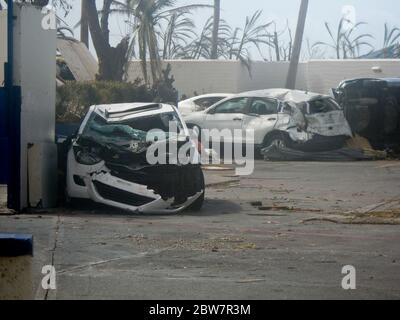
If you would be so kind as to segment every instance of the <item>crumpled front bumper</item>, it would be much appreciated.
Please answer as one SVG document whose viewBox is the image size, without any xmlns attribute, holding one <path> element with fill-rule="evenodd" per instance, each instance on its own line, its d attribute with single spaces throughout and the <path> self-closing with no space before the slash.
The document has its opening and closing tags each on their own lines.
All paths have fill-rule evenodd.
<svg viewBox="0 0 400 320">
<path fill-rule="evenodd" d="M 202 192 L 198 192 L 194 196 L 188 197 L 184 203 L 178 204 L 174 204 L 174 199 L 170 199 L 166 200 L 162 199 L 160 195 L 155 194 L 152 190 L 148 190 L 146 186 L 130 182 L 113 176 L 109 173 L 98 173 L 84 179 L 90 199 L 96 202 L 136 213 L 177 213 L 183 210 L 189 206 L 201 196 Z"/>
<path fill-rule="evenodd" d="M 129 170 L 116 172 L 116 168 L 110 169 L 104 161 L 98 164 L 92 166 L 80 164 L 76 160 L 72 149 L 68 152 L 67 178 L 67 193 L 70 198 L 85 199 L 89 199 L 95 202 L 136 213 L 177 213 L 187 208 L 201 196 L 204 192 L 204 185 L 198 184 L 195 189 L 191 188 L 196 174 L 202 174 L 200 166 L 195 167 L 198 171 L 193 171 L 189 168 L 184 168 L 176 174 L 176 178 L 180 184 L 177 183 L 168 175 L 169 184 L 160 182 L 161 178 L 158 171 L 147 175 L 148 179 L 140 179 L 136 182 L 136 175 L 133 170 L 129 176 Z M 165 194 L 165 189 L 171 189 L 170 184 L 176 184 L 176 191 L 173 190 Z M 188 171 L 193 175 L 188 177 L 181 173 Z M 138 169 L 139 176 L 143 178 L 143 171 Z M 156 192 L 157 187 L 162 187 L 161 191 Z M 160 166 L 161 170 L 168 167 Z M 176 193 L 178 198 L 172 196 Z"/>
</svg>

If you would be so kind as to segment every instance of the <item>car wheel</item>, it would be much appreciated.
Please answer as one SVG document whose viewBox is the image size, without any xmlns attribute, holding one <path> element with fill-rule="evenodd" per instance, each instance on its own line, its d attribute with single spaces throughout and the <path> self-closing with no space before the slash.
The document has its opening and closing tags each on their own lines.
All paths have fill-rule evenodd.
<svg viewBox="0 0 400 320">
<path fill-rule="evenodd" d="M 280 148 L 284 148 L 289 147 L 289 138 L 287 137 L 282 133 L 277 133 L 265 138 L 263 145 L 263 148 L 268 148 L 274 146 Z"/>
<path fill-rule="evenodd" d="M 203 205 L 205 197 L 205 186 L 204 175 L 202 171 L 200 169 L 200 177 L 201 181 L 200 181 L 203 191 L 200 197 L 193 202 L 187 209 L 189 211 L 200 211 Z"/>
</svg>

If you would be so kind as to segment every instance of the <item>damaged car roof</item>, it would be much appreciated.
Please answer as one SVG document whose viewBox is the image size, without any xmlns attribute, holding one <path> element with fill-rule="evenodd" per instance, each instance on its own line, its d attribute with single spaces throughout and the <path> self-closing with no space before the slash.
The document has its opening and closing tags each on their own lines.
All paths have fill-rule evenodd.
<svg viewBox="0 0 400 320">
<path fill-rule="evenodd" d="M 99 105 L 93 106 L 95 112 L 103 117 L 108 120 L 114 120 L 120 118 L 151 115 L 160 114 L 165 112 L 174 111 L 173 107 L 169 105 L 157 103 L 124 103 L 120 104 L 111 104 Z"/>
<path fill-rule="evenodd" d="M 298 103 L 310 101 L 321 98 L 328 98 L 329 96 L 308 92 L 298 90 L 280 89 L 267 89 L 265 90 L 261 90 L 245 92 L 237 95 L 239 97 L 251 97 L 270 98 L 277 99 L 283 101 L 291 101 L 295 103 Z"/>
</svg>

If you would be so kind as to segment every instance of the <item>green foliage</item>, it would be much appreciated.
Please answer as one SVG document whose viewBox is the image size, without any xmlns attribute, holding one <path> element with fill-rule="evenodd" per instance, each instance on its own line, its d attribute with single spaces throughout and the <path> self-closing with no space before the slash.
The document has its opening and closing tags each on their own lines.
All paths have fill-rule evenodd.
<svg viewBox="0 0 400 320">
<path fill-rule="evenodd" d="M 391 29 L 387 23 L 385 23 L 384 28 L 384 39 L 383 48 L 387 48 L 394 45 L 399 42 L 400 36 L 400 29 L 396 27 L 392 27 Z"/>
<path fill-rule="evenodd" d="M 155 102 L 176 104 L 177 98 L 177 92 L 173 87 L 174 78 L 169 75 L 170 71 L 170 65 L 162 72 L 164 78 L 160 80 L 151 87 L 142 84 L 140 80 L 131 83 L 108 81 L 99 81 L 81 82 L 69 81 L 64 85 L 57 88 L 56 113 L 57 122 L 77 122 L 81 120 L 87 112 L 88 108 L 92 105 L 137 102 Z"/>
</svg>

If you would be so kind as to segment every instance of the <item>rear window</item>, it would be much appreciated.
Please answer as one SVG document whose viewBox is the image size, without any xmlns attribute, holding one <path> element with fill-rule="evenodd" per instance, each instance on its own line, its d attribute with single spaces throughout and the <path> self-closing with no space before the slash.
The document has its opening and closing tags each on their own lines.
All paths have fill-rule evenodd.
<svg viewBox="0 0 400 320">
<path fill-rule="evenodd" d="M 340 108 L 338 104 L 333 100 L 329 98 L 330 99 L 319 99 L 312 101 L 308 103 L 308 114 L 326 113 L 328 112 L 340 110 Z"/>
</svg>

